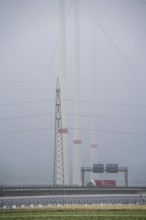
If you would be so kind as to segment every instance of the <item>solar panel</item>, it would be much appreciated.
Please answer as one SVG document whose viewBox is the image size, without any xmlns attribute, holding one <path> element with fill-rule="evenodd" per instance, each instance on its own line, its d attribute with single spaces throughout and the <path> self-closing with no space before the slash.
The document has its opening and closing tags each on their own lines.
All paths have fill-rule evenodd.
<svg viewBox="0 0 146 220">
<path fill-rule="evenodd" d="M 113 204 L 138 204 L 146 204 L 146 195 L 86 195 L 76 196 L 70 195 L 72 196 L 58 196 L 38 197 L 29 197 L 14 198 L 12 197 L 8 199 L 9 198 L 1 197 L 0 200 L 0 207 L 4 207 L 5 206 L 9 207 L 16 206 L 28 206 L 32 205 L 36 206 L 41 205 L 49 205 L 68 204 Z"/>
</svg>

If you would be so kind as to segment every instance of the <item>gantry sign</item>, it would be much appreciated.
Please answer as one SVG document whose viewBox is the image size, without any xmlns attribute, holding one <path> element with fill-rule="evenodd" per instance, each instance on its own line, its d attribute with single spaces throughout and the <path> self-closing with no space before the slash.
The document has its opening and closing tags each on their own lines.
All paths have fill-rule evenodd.
<svg viewBox="0 0 146 220">
<path fill-rule="evenodd" d="M 93 164 L 93 167 L 83 167 L 81 168 L 81 172 L 82 186 L 84 187 L 85 185 L 84 180 L 85 172 L 104 173 L 102 172 L 113 173 L 124 172 L 124 175 L 125 187 L 128 187 L 128 167 L 119 167 L 118 164 L 106 164 L 106 166 L 105 168 L 103 164 Z"/>
</svg>

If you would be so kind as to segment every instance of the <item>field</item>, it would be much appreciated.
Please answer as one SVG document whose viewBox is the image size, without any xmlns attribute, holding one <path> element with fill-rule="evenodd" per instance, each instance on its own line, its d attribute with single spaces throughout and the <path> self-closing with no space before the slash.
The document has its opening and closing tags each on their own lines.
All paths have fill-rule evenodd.
<svg viewBox="0 0 146 220">
<path fill-rule="evenodd" d="M 71 219 L 80 220 L 146 220 L 146 206 L 132 206 L 134 205 L 128 206 L 113 206 L 108 205 L 110 206 L 80 206 L 72 207 L 74 206 L 66 207 L 68 206 L 62 207 L 51 207 L 30 209 L 30 208 L 10 210 L 1 210 L 0 213 L 0 220 L 17 220 L 26 220 L 32 220 L 36 219 L 41 220 L 73 220 Z"/>
</svg>

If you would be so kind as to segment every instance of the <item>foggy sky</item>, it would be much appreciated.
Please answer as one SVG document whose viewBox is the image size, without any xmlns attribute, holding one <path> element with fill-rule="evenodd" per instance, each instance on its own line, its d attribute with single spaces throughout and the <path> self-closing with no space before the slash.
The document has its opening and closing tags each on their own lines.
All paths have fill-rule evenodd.
<svg viewBox="0 0 146 220">
<path fill-rule="evenodd" d="M 81 152 L 81 166 L 90 166 L 90 160 L 89 156 L 91 140 L 91 134 L 95 134 L 98 147 L 95 153 L 98 163 L 117 163 L 122 167 L 129 167 L 129 185 L 146 185 L 146 162 L 145 158 L 146 150 L 146 60 L 146 0 L 79 0 L 80 16 L 79 24 L 80 28 L 80 98 L 79 103 L 74 101 L 76 88 L 74 75 L 76 70 L 75 63 L 75 35 L 74 12 L 74 0 L 66 0 L 65 11 L 65 63 L 66 85 L 67 89 L 66 100 L 62 100 L 62 106 L 65 101 L 68 108 L 62 114 L 67 120 L 68 128 L 73 128 L 74 117 L 79 117 L 82 141 Z M 59 57 L 59 0 L 0 0 L 0 184 L 53 183 L 53 158 L 55 114 L 55 96 L 56 80 L 59 75 L 58 61 Z M 72 166 L 73 138 L 73 129 L 69 129 L 68 140 L 70 183 L 72 183 Z M 122 185 L 123 178 L 122 174 L 115 175 L 103 174 L 99 178 L 116 179 Z M 76 103 L 80 104 L 80 116 L 73 116 L 73 108 Z M 92 128 L 91 122 L 93 115 L 96 123 L 96 129 Z M 93 107 L 95 111 L 96 115 L 93 114 Z"/>
</svg>

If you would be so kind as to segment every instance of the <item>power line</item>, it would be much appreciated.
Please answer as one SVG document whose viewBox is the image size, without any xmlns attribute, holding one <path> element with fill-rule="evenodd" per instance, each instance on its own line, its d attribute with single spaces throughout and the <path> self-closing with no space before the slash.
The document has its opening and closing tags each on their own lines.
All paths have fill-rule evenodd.
<svg viewBox="0 0 146 220">
<path fill-rule="evenodd" d="M 36 100 L 30 101 L 18 102 L 10 103 L 0 104 L 0 107 L 8 106 L 19 105 L 28 104 L 37 103 L 48 102 L 56 100 L 54 99 L 46 99 L 42 100 Z"/>
<path fill-rule="evenodd" d="M 100 129 L 96 129 L 80 128 L 74 128 L 68 127 L 68 130 L 77 130 L 92 132 L 104 133 L 109 134 L 116 134 L 127 135 L 142 136 L 146 136 L 146 133 L 131 132 L 119 131 L 108 130 Z M 54 127 L 48 128 L 50 127 L 46 127 L 44 128 L 29 129 L 23 130 L 19 130 L 4 132 L 0 132 L 0 135 L 17 134 L 18 133 L 35 132 L 38 131 L 49 130 L 54 129 Z"/>
<path fill-rule="evenodd" d="M 146 108 L 146 105 L 131 104 L 123 103 L 106 102 L 101 101 L 97 101 L 83 100 L 66 99 L 65 99 L 62 99 L 62 101 L 76 102 L 85 103 L 97 104 L 108 105 L 122 106 L 133 107 Z M 45 99 L 43 100 L 36 100 L 32 101 L 18 102 L 10 103 L 0 104 L 0 107 L 10 106 L 17 105 L 30 104 L 35 103 L 39 103 L 46 102 L 55 101 L 55 99 Z"/>
<path fill-rule="evenodd" d="M 67 113 L 61 113 L 64 115 L 68 115 L 82 117 L 87 117 L 106 119 L 122 120 L 129 121 L 136 121 L 145 122 L 146 120 L 146 119 L 130 118 L 125 118 L 117 117 L 109 116 L 97 115 L 83 114 Z M 23 115 L 21 116 L 8 117 L 0 118 L 1 121 L 10 120 L 20 119 L 27 118 L 42 117 L 44 117 L 54 115 L 54 113 L 42 113 L 40 114 Z"/>
<path fill-rule="evenodd" d="M 33 128 L 35 129 L 31 129 L 17 130 L 4 132 L 0 132 L 0 135 L 14 134 L 21 133 L 34 132 L 46 130 L 50 130 L 55 128 L 53 127 L 51 128 L 47 127 L 45 128 L 35 128 L 37 129 Z"/>
<path fill-rule="evenodd" d="M 142 122 L 146 121 L 146 119 L 131 118 L 127 118 L 115 117 L 109 116 L 95 115 L 85 114 L 81 114 L 67 113 L 63 113 L 61 114 L 74 116 L 85 117 L 99 118 L 106 119 L 111 119 L 118 120 L 133 121 L 138 121 Z"/>
<path fill-rule="evenodd" d="M 50 78 L 47 77 L 45 78 L 37 79 L 23 80 L 15 80 L 17 81 L 10 80 L 6 80 L 2 82 L 0 82 L 0 85 L 6 85 L 4 84 L 8 85 L 11 84 L 12 85 L 21 84 L 28 83 L 26 84 L 31 83 L 35 83 L 33 82 L 38 83 L 39 82 L 40 83 L 44 82 L 45 80 L 45 82 L 51 80 L 56 80 L 56 77 L 48 77 Z"/>
<path fill-rule="evenodd" d="M 0 85 L 8 84 L 9 86 L 9 84 L 13 85 L 14 83 L 14 85 L 19 84 L 30 83 L 34 83 L 34 82 L 38 83 L 38 82 L 40 83 L 45 81 L 56 80 L 56 77 L 55 77 L 51 76 L 53 77 L 48 77 L 40 79 L 23 80 L 11 81 L 12 80 L 7 81 L 9 80 L 1 82 L 0 81 Z M 97 78 L 96 83 L 101 83 L 99 84 L 103 83 L 118 84 L 123 84 L 131 86 L 131 85 L 136 86 L 145 86 L 146 84 L 146 82 L 142 82 L 128 81 L 112 80 L 104 80 L 98 79 Z M 88 81 L 88 83 L 92 83 L 91 79 L 87 77 L 84 77 L 80 78 L 80 81 Z M 70 75 L 69 78 L 71 78 Z"/>
<path fill-rule="evenodd" d="M 64 115 L 74 116 L 83 117 L 95 118 L 108 119 L 120 120 L 131 121 L 145 122 L 146 120 L 146 119 L 130 118 L 125 118 L 117 117 L 109 116 L 97 115 L 83 114 L 67 113 L 61 113 Z M 30 118 L 41 117 L 46 117 L 51 116 L 56 114 L 53 113 L 42 113 L 40 114 L 23 115 L 21 116 L 8 117 L 0 118 L 0 121 L 20 119 Z"/>
<path fill-rule="evenodd" d="M 109 102 L 95 101 L 85 100 L 81 100 L 67 99 L 62 99 L 62 101 L 78 102 L 83 103 L 89 103 L 93 104 L 98 103 L 96 104 L 111 105 L 120 106 L 135 107 L 146 108 L 146 105 L 131 104 L 123 103 L 117 103 Z"/>
<path fill-rule="evenodd" d="M 142 133 L 132 132 L 118 131 L 109 130 L 99 129 L 95 129 L 81 128 L 69 128 L 67 129 L 74 130 L 88 131 L 95 132 L 103 133 L 112 134 L 116 134 L 129 135 L 144 136 L 146 136 L 146 133 Z"/>
<path fill-rule="evenodd" d="M 145 86 L 146 84 L 145 80 L 144 82 L 140 82 L 139 80 L 139 82 L 131 81 L 124 81 L 120 80 L 122 81 L 118 80 L 107 80 L 103 79 L 105 80 L 100 79 L 96 79 L 95 82 L 98 84 L 104 83 L 103 84 L 107 83 L 112 85 L 113 84 L 117 84 L 115 85 L 119 84 L 117 85 L 122 84 L 123 85 L 124 84 L 130 86 Z M 90 80 L 92 79 L 88 77 L 87 77 L 80 78 L 80 81 L 88 81 L 88 83 L 92 83 L 94 82 Z"/>
<path fill-rule="evenodd" d="M 40 117 L 54 115 L 54 113 L 45 113 L 47 114 L 43 113 L 45 114 L 36 114 L 28 115 L 18 116 L 10 117 L 0 118 L 1 121 L 8 120 L 20 119 L 27 118 Z"/>
</svg>

